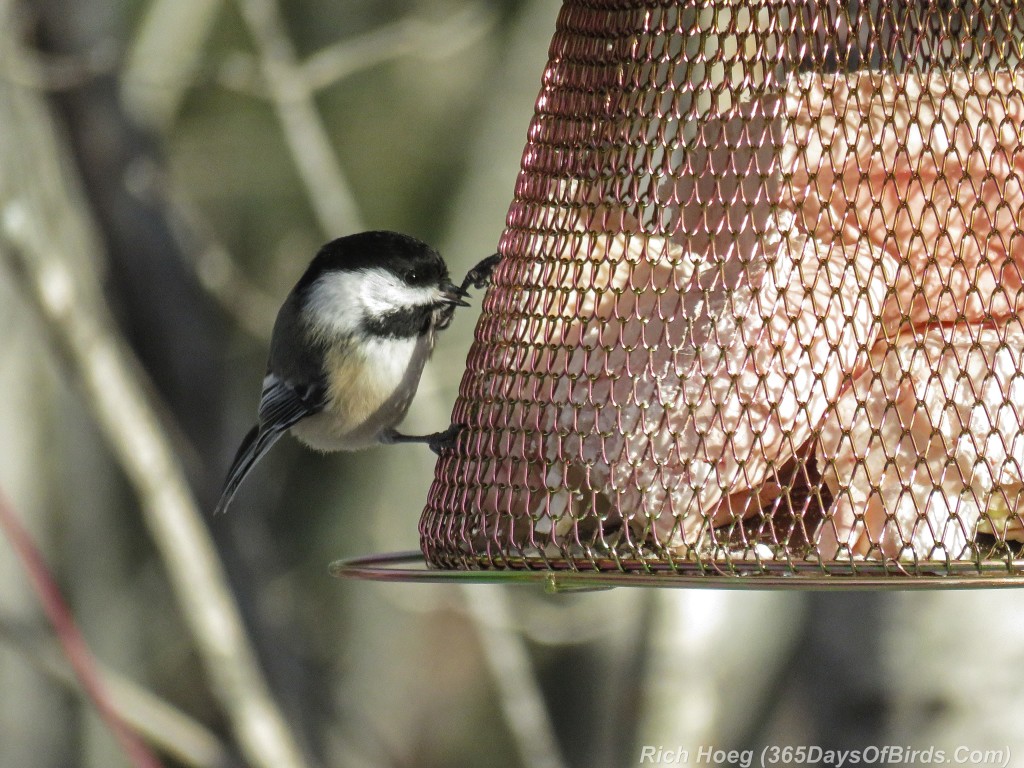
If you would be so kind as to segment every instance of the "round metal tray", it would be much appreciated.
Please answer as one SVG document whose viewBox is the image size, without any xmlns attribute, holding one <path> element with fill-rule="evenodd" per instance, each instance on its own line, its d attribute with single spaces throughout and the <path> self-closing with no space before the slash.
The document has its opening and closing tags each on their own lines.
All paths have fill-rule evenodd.
<svg viewBox="0 0 1024 768">
<path fill-rule="evenodd" d="M 459 570 L 429 568 L 418 550 L 342 559 L 331 564 L 330 571 L 334 577 L 391 582 L 535 584 L 552 593 L 625 587 L 830 590 L 890 589 L 897 590 L 956 588 L 995 588 L 1024 586 L 1024 561 L 961 563 L 917 563 L 912 573 L 892 564 L 865 563 L 855 572 L 839 572 L 833 568 L 816 572 L 779 572 L 742 570 L 734 564 L 731 571 L 715 570 L 712 563 L 688 564 L 696 568 L 691 572 L 680 572 L 662 564 L 626 561 L 599 563 L 600 570 L 576 570 L 538 561 L 508 561 L 508 568 L 478 568 Z"/>
</svg>

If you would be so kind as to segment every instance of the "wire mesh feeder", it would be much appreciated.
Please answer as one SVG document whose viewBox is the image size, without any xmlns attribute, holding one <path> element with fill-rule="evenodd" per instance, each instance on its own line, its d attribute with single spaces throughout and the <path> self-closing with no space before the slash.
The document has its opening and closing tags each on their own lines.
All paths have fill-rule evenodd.
<svg viewBox="0 0 1024 768">
<path fill-rule="evenodd" d="M 565 2 L 559 20 L 500 248 L 504 257 L 488 290 L 454 416 L 466 428 L 455 452 L 440 459 L 420 528 L 425 561 L 439 570 L 518 569 L 573 573 L 574 583 L 866 585 L 1009 584 L 1023 579 L 1024 495 L 1024 230 L 1024 2 L 738 2 L 641 4 L 637 2 Z M 390 564 L 359 561 L 354 570 Z"/>
</svg>

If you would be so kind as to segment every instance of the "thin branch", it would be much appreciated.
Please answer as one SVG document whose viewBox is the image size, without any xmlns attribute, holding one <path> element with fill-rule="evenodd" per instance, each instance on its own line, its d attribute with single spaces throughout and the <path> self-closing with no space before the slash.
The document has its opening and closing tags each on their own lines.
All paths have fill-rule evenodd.
<svg viewBox="0 0 1024 768">
<path fill-rule="evenodd" d="M 258 57 L 247 52 L 236 50 L 226 54 L 214 71 L 213 82 L 223 88 L 251 97 L 270 101 L 272 96 L 262 76 Z"/>
<path fill-rule="evenodd" d="M 74 672 L 83 689 L 131 763 L 135 768 L 160 768 L 161 762 L 124 722 L 111 702 L 110 697 L 97 671 L 93 657 L 44 559 L 4 493 L 0 489 L 0 526 L 21 562 L 31 584 Z"/>
<path fill-rule="evenodd" d="M 152 162 L 140 160 L 134 163 L 130 179 L 126 180 L 126 185 L 133 194 L 160 205 L 164 216 L 170 225 L 178 246 L 190 265 L 200 284 L 220 305 L 223 310 L 244 330 L 257 339 L 269 340 L 278 308 L 278 302 L 265 291 L 250 280 L 231 253 L 217 238 L 191 199 L 173 184 L 164 170 Z"/>
<path fill-rule="evenodd" d="M 431 21 L 412 14 L 390 24 L 383 25 L 363 34 L 343 39 L 312 54 L 299 64 L 300 74 L 312 92 L 319 92 L 361 72 L 394 60 L 410 57 L 439 60 L 456 55 L 480 40 L 494 27 L 498 14 L 492 6 L 471 5 L 443 20 Z M 233 52 L 227 55 L 216 71 L 214 80 L 222 87 L 261 99 L 272 99 L 273 95 L 261 75 L 261 66 L 258 57 L 241 52 Z"/>
<path fill-rule="evenodd" d="M 113 41 L 108 41 L 84 53 L 63 55 L 49 54 L 26 49 L 23 56 L 5 60 L 0 65 L 0 78 L 24 87 L 39 91 L 53 92 L 71 90 L 82 86 L 99 76 L 108 75 L 116 71 L 118 64 L 118 55 Z"/>
<path fill-rule="evenodd" d="M 243 330 L 256 339 L 269 341 L 279 304 L 265 291 L 251 282 L 236 262 L 231 253 L 219 241 L 211 240 L 191 254 L 191 260 L 200 283 Z"/>
<path fill-rule="evenodd" d="M 210 79 L 202 64 L 205 46 L 224 0 L 156 0 L 149 5 L 129 50 L 121 79 L 123 97 L 128 111 L 142 123 L 154 129 L 165 130 L 172 124 L 189 89 Z M 445 19 L 436 22 L 412 15 L 359 36 L 344 40 L 323 49 L 295 66 L 312 93 L 330 87 L 339 81 L 384 62 L 408 56 L 437 59 L 455 55 L 476 42 L 494 26 L 498 13 L 487 4 L 470 5 Z M 258 57 L 238 53 L 229 55 L 213 73 L 212 80 L 223 87 L 261 98 L 274 99 L 274 92 L 262 76 L 263 66 Z M 63 82 L 51 77 L 46 79 L 34 78 L 30 82 L 41 84 Z M 104 71 L 110 71 L 110 62 L 103 58 Z"/>
<path fill-rule="evenodd" d="M 60 143 L 46 107 L 36 93 L 0 81 L 0 169 L 0 248 L 23 280 L 22 295 L 36 304 L 57 349 L 63 352 L 84 393 L 88 407 L 138 495 L 141 512 L 164 563 L 184 617 L 195 641 L 212 689 L 231 722 L 239 745 L 250 763 L 261 768 L 298 768 L 306 762 L 269 692 L 200 511 L 188 485 L 182 467 L 157 416 L 142 369 L 108 315 L 95 269 L 103 258 L 66 149 Z M 14 56 L 19 43 L 11 37 L 3 10 L 11 6 L 0 4 L 0 55 Z"/>
<path fill-rule="evenodd" d="M 185 618 L 195 638 L 214 691 L 234 725 L 239 744 L 253 765 L 277 768 L 297 768 L 305 764 L 291 734 L 268 691 L 221 566 L 181 467 L 148 399 L 140 367 L 99 305 L 87 306 L 77 276 L 61 260 L 61 252 L 33 235 L 24 210 L 16 203 L 9 203 L 3 211 L 2 229 L 8 245 L 5 253 L 24 277 L 25 295 L 33 298 L 84 389 L 88 405 L 139 496 L 143 515 L 167 569 Z"/>
<path fill-rule="evenodd" d="M 328 236 L 364 229 L 358 204 L 338 160 L 314 100 L 314 91 L 298 62 L 294 47 L 287 35 L 275 0 L 236 0 L 258 52 L 262 74 L 266 82 L 288 145 L 323 233 Z"/>
<path fill-rule="evenodd" d="M 184 765 L 194 768 L 227 768 L 238 764 L 216 735 L 173 705 L 126 677 L 96 662 L 96 673 L 107 693 L 114 709 L 123 721 L 154 746 Z M 57 649 L 56 645 L 37 628 L 11 618 L 0 616 L 0 641 L 21 655 L 37 670 L 59 684 L 78 694 L 85 694 L 66 658 Z"/>
<path fill-rule="evenodd" d="M 325 48 L 300 64 L 285 34 L 276 6 L 264 0 L 249 4 L 247 19 L 261 56 L 234 55 L 221 66 L 217 80 L 224 86 L 275 102 L 291 150 L 323 229 L 327 236 L 362 228 L 354 200 L 312 98 L 311 94 L 363 69 L 387 60 L 410 55 L 438 58 L 453 55 L 482 37 L 495 24 L 496 12 L 485 6 L 473 5 L 437 23 L 412 16 Z M 187 247 L 201 283 L 242 327 L 258 338 L 269 338 L 277 304 L 247 279 L 227 250 L 206 232 L 203 247 Z M 207 229 L 199 224 L 199 217 L 190 202 L 162 179 L 158 191 L 173 219 L 194 232 Z M 268 84 L 267 67 L 278 70 L 284 79 L 276 90 Z M 349 225 L 332 226 L 330 222 L 344 216 L 341 207 L 355 213 Z M 321 201 L 326 190 L 328 198 L 343 201 L 332 205 Z M 294 81 L 286 88 L 288 77 Z"/>
<path fill-rule="evenodd" d="M 461 588 L 462 595 L 480 641 L 492 678 L 496 684 L 499 704 L 521 756 L 523 765 L 533 768 L 565 768 L 566 764 L 563 758 L 522 636 L 510 629 L 512 623 L 506 595 L 500 588 L 469 586 Z"/>
<path fill-rule="evenodd" d="M 155 130 L 166 130 L 174 120 L 199 68 L 207 39 L 211 32 L 224 0 L 156 0 L 149 4 L 129 51 L 121 82 L 121 93 L 127 110 L 141 123 Z"/>
<path fill-rule="evenodd" d="M 445 19 L 434 22 L 411 15 L 391 24 L 384 25 L 362 35 L 342 40 L 311 55 L 301 64 L 302 74 L 313 91 L 323 90 L 357 73 L 394 59 L 412 56 L 434 59 L 440 59 L 456 55 L 482 38 L 496 23 L 497 13 L 491 6 L 471 5 Z"/>
</svg>

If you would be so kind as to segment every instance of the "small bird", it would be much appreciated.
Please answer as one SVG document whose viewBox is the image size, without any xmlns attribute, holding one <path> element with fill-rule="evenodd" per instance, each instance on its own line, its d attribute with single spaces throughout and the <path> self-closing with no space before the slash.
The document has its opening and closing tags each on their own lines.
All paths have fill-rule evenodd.
<svg viewBox="0 0 1024 768">
<path fill-rule="evenodd" d="M 442 432 L 420 436 L 400 434 L 395 428 L 408 412 L 425 364 L 434 346 L 437 332 L 449 327 L 456 307 L 466 306 L 469 287 L 484 288 L 500 254 L 487 257 L 469 272 L 460 287 L 453 283 L 441 255 L 416 238 L 388 231 L 371 231 L 335 239 L 322 247 L 286 299 L 274 324 L 256 426 L 246 435 L 231 466 L 215 512 L 225 511 L 245 476 L 287 430 L 306 445 L 323 452 L 362 449 L 378 443 L 425 442 L 436 454 L 451 446 L 459 430 L 455 425 Z"/>
</svg>

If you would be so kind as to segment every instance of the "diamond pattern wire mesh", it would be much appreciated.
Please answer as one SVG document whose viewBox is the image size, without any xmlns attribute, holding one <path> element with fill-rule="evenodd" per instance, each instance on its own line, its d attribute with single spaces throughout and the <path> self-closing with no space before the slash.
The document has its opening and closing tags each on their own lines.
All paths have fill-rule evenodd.
<svg viewBox="0 0 1024 768">
<path fill-rule="evenodd" d="M 1018 572 L 1024 520 L 1016 514 L 1024 489 L 1024 327 L 1021 323 L 1024 183 L 1024 2 L 738 2 L 655 4 L 568 1 L 561 11 L 502 241 L 503 260 L 487 293 L 454 416 L 466 429 L 455 452 L 440 459 L 420 528 L 426 561 L 440 568 L 531 568 L 754 575 L 944 575 Z"/>
</svg>

